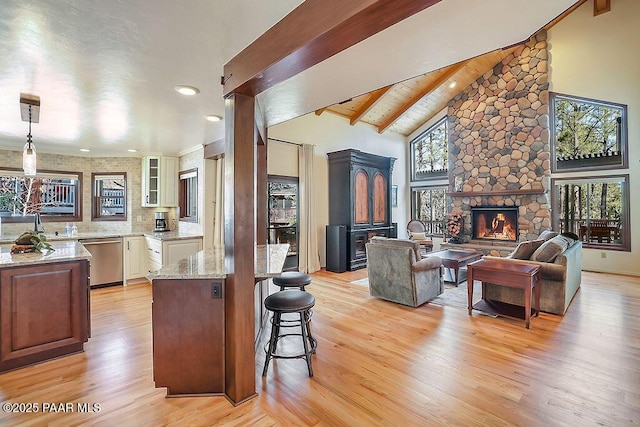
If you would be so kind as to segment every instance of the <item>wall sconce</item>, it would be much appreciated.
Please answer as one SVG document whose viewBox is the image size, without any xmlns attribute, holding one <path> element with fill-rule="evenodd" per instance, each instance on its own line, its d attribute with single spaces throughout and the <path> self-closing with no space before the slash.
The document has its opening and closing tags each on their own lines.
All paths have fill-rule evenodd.
<svg viewBox="0 0 640 427">
<path fill-rule="evenodd" d="M 36 152 L 35 147 L 32 141 L 31 128 L 31 123 L 39 123 L 40 98 L 37 96 L 25 94 L 21 94 L 20 99 L 20 105 L 22 121 L 29 121 L 29 131 L 27 137 L 27 142 L 24 147 L 23 152 L 23 166 L 24 174 L 30 176 L 36 175 Z"/>
</svg>

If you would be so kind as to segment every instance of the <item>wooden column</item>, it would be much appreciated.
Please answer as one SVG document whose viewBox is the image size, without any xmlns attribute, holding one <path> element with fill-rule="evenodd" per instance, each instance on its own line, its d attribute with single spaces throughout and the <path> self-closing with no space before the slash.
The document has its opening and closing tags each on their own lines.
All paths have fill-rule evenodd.
<svg viewBox="0 0 640 427">
<path fill-rule="evenodd" d="M 263 113 L 259 106 L 260 105 L 256 105 L 255 114 L 255 121 L 257 142 L 256 159 L 257 167 L 256 186 L 256 244 L 266 244 L 268 239 L 267 232 L 268 223 L 267 188 L 267 178 L 268 174 L 267 167 L 267 130 Z"/>
<path fill-rule="evenodd" d="M 226 130 L 225 147 L 225 261 L 227 271 L 225 305 L 225 393 L 235 406 L 256 395 L 255 384 L 254 320 L 254 279 L 255 199 L 254 179 L 255 173 L 255 138 L 254 97 L 237 94 L 233 94 L 226 98 L 225 109 Z"/>
<path fill-rule="evenodd" d="M 258 245 L 267 243 L 268 212 L 267 199 L 267 143 L 261 144 L 257 144 L 257 168 L 256 191 L 257 210 L 256 219 L 256 242 Z"/>
</svg>

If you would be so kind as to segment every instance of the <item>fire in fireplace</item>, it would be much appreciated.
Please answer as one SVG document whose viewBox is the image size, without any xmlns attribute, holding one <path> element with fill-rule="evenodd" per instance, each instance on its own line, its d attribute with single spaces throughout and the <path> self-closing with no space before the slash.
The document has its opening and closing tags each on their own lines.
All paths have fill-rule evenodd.
<svg viewBox="0 0 640 427">
<path fill-rule="evenodd" d="M 476 208 L 471 208 L 472 239 L 488 240 L 517 241 L 518 207 L 478 207 Z"/>
</svg>

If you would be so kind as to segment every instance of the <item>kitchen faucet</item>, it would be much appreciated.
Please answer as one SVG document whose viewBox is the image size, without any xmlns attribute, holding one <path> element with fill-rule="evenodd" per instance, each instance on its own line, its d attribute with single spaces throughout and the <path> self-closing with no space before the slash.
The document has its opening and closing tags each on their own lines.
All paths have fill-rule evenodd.
<svg viewBox="0 0 640 427">
<path fill-rule="evenodd" d="M 34 232 L 37 233 L 44 233 L 44 228 L 38 229 L 38 226 L 42 224 L 41 221 L 39 212 L 34 215 Z"/>
</svg>

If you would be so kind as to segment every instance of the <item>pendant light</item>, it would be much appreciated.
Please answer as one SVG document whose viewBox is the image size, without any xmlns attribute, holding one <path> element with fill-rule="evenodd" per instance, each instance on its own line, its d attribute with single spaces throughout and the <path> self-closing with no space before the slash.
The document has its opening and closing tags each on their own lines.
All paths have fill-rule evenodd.
<svg viewBox="0 0 640 427">
<path fill-rule="evenodd" d="M 39 116 L 40 100 L 37 96 L 21 94 L 20 101 L 22 120 L 29 122 L 29 131 L 27 137 L 27 142 L 24 147 L 23 152 L 23 166 L 24 174 L 30 176 L 36 175 L 36 153 L 35 146 L 32 141 L 31 128 L 32 122 L 39 123 Z"/>
</svg>

